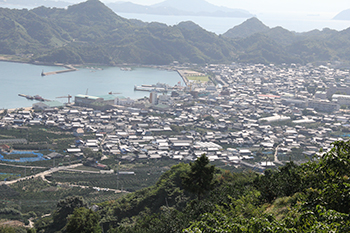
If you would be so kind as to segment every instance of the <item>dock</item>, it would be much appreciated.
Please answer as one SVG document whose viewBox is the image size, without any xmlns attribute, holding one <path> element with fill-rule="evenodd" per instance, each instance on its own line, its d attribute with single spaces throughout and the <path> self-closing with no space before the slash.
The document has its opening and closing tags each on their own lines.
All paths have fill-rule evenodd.
<svg viewBox="0 0 350 233">
<path fill-rule="evenodd" d="M 182 77 L 183 81 L 187 87 L 189 84 L 189 82 L 185 74 L 185 71 L 183 70 L 177 70 L 177 73 Z"/>
<path fill-rule="evenodd" d="M 51 100 L 45 99 L 42 97 L 38 95 L 34 95 L 34 96 L 22 94 L 18 94 L 18 96 L 23 97 L 29 100 L 34 100 L 41 101 L 45 102 L 43 101 L 49 101 Z"/>
<path fill-rule="evenodd" d="M 71 72 L 79 70 L 77 69 L 71 65 L 65 65 L 64 67 L 68 69 L 64 70 L 57 71 L 47 72 L 43 72 L 42 71 L 41 76 L 45 76 L 57 74 Z"/>
</svg>

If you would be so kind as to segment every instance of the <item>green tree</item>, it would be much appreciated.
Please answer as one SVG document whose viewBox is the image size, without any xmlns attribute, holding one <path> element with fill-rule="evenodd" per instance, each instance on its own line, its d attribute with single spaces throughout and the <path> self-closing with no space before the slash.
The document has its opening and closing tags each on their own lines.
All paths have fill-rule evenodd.
<svg viewBox="0 0 350 233">
<path fill-rule="evenodd" d="M 100 151 L 96 152 L 93 151 L 89 148 L 84 148 L 83 151 L 84 156 L 87 158 L 92 158 L 96 161 L 100 160 L 102 156 L 102 153 Z"/>
<path fill-rule="evenodd" d="M 204 153 L 201 157 L 197 158 L 197 159 L 194 163 L 190 163 L 190 171 L 182 176 L 182 180 L 183 182 L 184 188 L 190 192 L 197 194 L 198 200 L 202 199 L 201 198 L 201 195 L 208 191 L 212 189 L 214 184 L 213 180 L 214 178 L 215 166 L 209 164 L 209 160 L 205 154 Z"/>
<path fill-rule="evenodd" d="M 87 207 L 87 204 L 83 198 L 79 196 L 71 196 L 59 201 L 57 205 L 57 209 L 55 213 L 53 215 L 54 224 L 57 228 L 57 226 L 62 227 L 66 225 L 67 219 L 68 216 L 73 213 L 75 208 L 86 207 Z"/>
<path fill-rule="evenodd" d="M 68 221 L 67 228 L 67 232 L 72 233 L 77 233 L 75 232 L 84 233 L 97 233 L 102 232 L 100 225 L 99 226 L 100 217 L 98 214 L 89 209 L 82 207 L 80 208 L 76 208 L 74 211 L 73 215 L 70 216 Z"/>
<path fill-rule="evenodd" d="M 27 229 L 27 233 L 36 233 L 36 229 L 34 228 L 29 228 L 31 229 Z"/>
<path fill-rule="evenodd" d="M 14 228 L 7 226 L 0 226 L 0 233 L 16 233 L 16 230 Z"/>
<path fill-rule="evenodd" d="M 333 148 L 321 158 L 318 164 L 313 168 L 316 175 L 316 181 L 312 184 L 314 191 L 313 195 L 317 195 L 312 197 L 312 203 L 322 205 L 328 209 L 332 209 L 340 212 L 350 214 L 350 177 L 349 173 L 350 169 L 350 141 L 339 141 L 332 143 Z"/>
</svg>

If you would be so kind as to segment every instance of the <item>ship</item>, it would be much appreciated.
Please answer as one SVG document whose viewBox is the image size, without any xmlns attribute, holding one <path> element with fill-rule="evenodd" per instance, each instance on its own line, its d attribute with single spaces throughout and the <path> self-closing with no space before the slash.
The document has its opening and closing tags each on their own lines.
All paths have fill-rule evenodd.
<svg viewBox="0 0 350 233">
<path fill-rule="evenodd" d="M 36 96 L 33 96 L 35 100 L 41 101 L 45 101 L 46 100 L 42 97 L 38 95 L 34 95 Z"/>
</svg>

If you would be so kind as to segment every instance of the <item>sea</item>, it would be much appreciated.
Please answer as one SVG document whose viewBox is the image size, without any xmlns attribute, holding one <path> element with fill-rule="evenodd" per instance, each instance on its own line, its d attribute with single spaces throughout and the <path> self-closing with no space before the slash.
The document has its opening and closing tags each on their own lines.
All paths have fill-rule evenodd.
<svg viewBox="0 0 350 233">
<path fill-rule="evenodd" d="M 132 67 L 130 71 L 121 70 L 120 67 L 109 67 L 105 66 L 93 67 L 78 67 L 78 71 L 57 74 L 45 76 L 41 76 L 42 71 L 47 72 L 62 70 L 66 68 L 55 66 L 47 66 L 0 61 L 0 109 L 9 109 L 25 107 L 31 107 L 36 101 L 31 100 L 18 96 L 18 94 L 31 95 L 39 95 L 45 99 L 59 101 L 63 103 L 67 102 L 68 98 L 56 98 L 71 95 L 74 102 L 74 96 L 78 94 L 86 94 L 96 96 L 108 95 L 111 91 L 114 96 L 127 97 L 134 99 L 149 97 L 149 92 L 134 91 L 134 85 L 165 83 L 173 86 L 179 83 L 184 84 L 182 78 L 177 72 L 154 68 Z"/>
<path fill-rule="evenodd" d="M 280 26 L 288 30 L 296 32 L 307 32 L 316 29 L 321 30 L 325 28 L 328 28 L 340 31 L 350 27 L 350 21 L 344 20 L 332 20 L 339 12 L 307 12 L 303 11 L 299 12 L 279 12 L 273 11 L 271 12 L 258 12 L 255 16 L 266 25 L 272 28 L 275 27 Z M 185 16 L 163 15 L 154 15 L 146 14 L 128 13 L 116 12 L 116 14 L 128 19 L 137 19 L 146 22 L 158 22 L 166 24 L 170 26 L 176 25 L 184 21 L 191 21 L 197 24 L 206 30 L 217 34 L 218 35 L 225 33 L 230 29 L 244 22 L 247 18 L 214 17 L 200 16 Z M 30 9 L 35 8 L 21 5 L 15 5 L 7 3 L 1 3 L 0 7 L 4 8 L 19 9 L 27 8 Z"/>
<path fill-rule="evenodd" d="M 293 12 L 280 12 L 268 12 L 266 13 L 261 13 L 255 16 L 267 26 L 271 28 L 280 26 L 290 31 L 299 32 L 308 32 L 316 29 L 321 30 L 328 28 L 340 31 L 350 27 L 350 21 L 342 20 L 335 20 L 331 19 L 337 14 L 333 13 L 321 13 Z M 128 19 L 137 19 L 146 22 L 158 22 L 166 24 L 169 26 L 173 26 L 185 21 L 192 21 L 208 31 L 216 33 L 218 35 L 223 34 L 233 27 L 239 25 L 248 19 L 244 18 L 215 17 L 197 16 L 177 16 L 155 15 L 146 14 L 124 13 L 116 13 L 119 15 Z"/>
<path fill-rule="evenodd" d="M 173 86 L 183 79 L 175 72 L 148 68 L 142 68 L 136 67 L 129 71 L 123 71 L 118 67 L 81 67 L 78 71 L 42 77 L 40 75 L 43 69 L 46 72 L 64 69 L 62 67 L 50 66 L 44 66 L 28 64 L 5 62 L 0 62 L 0 109 L 7 108 L 11 108 L 28 107 L 32 106 L 33 102 L 17 95 L 19 94 L 34 95 L 39 95 L 46 99 L 62 101 L 66 99 L 56 97 L 80 94 L 101 95 L 105 95 L 110 92 L 135 99 L 148 96 L 148 92 L 140 92 L 134 91 L 134 85 L 149 84 L 154 84 L 158 82 L 166 83 Z M 288 13 L 264 12 L 255 16 L 270 28 L 280 26 L 291 31 L 300 32 L 306 32 L 316 29 L 321 30 L 325 28 L 334 29 L 340 31 L 350 27 L 350 21 L 331 20 L 336 14 L 327 13 L 327 14 L 322 13 L 292 12 Z M 141 20 L 145 22 L 159 22 L 172 26 L 184 21 L 192 21 L 208 31 L 215 33 L 219 35 L 248 19 L 242 18 L 208 17 L 200 16 L 172 16 L 124 13 L 116 13 L 124 18 Z M 21 9 L 25 7 L 2 4 L 0 7 L 17 8 Z"/>
</svg>

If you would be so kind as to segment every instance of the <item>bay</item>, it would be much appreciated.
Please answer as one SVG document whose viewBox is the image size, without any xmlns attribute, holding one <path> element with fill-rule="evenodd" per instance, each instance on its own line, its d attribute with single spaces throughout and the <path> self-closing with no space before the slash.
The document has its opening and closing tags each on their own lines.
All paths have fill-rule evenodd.
<svg viewBox="0 0 350 233">
<path fill-rule="evenodd" d="M 275 27 L 280 26 L 288 30 L 298 32 L 307 32 L 316 29 L 320 30 L 327 28 L 338 30 L 343 30 L 350 27 L 350 21 L 338 20 L 331 20 L 336 15 L 322 13 L 316 14 L 305 12 L 268 12 L 266 13 L 259 13 L 256 17 L 266 25 L 270 27 Z M 244 18 L 215 17 L 197 16 L 184 16 L 162 15 L 139 14 L 133 13 L 123 13 L 117 12 L 118 15 L 128 19 L 137 19 L 146 22 L 158 22 L 166 24 L 170 26 L 176 25 L 184 21 L 192 21 L 208 31 L 213 32 L 219 35 L 224 33 L 235 26 L 236 26 L 248 19 Z"/>
<path fill-rule="evenodd" d="M 107 95 L 110 91 L 116 96 L 120 96 L 129 97 L 133 99 L 141 98 L 145 96 L 149 97 L 149 92 L 134 91 L 134 85 L 151 84 L 155 84 L 159 82 L 168 84 L 172 86 L 179 82 L 183 83 L 181 78 L 177 72 L 150 68 L 135 67 L 130 71 L 124 71 L 117 67 L 96 67 L 92 69 L 85 67 L 78 68 L 78 71 L 64 73 L 46 76 L 41 76 L 42 71 L 46 72 L 62 70 L 65 68 L 54 66 L 46 66 L 20 63 L 6 62 L 0 62 L 0 109 L 7 109 L 25 107 L 31 107 L 34 101 L 18 96 L 18 94 L 33 95 L 39 95 L 46 99 L 63 102 L 67 102 L 67 99 L 58 97 L 70 95 L 74 96 L 78 94 L 100 95 Z"/>
</svg>

